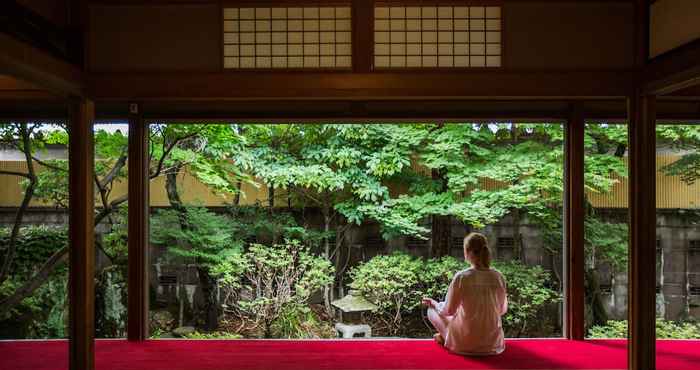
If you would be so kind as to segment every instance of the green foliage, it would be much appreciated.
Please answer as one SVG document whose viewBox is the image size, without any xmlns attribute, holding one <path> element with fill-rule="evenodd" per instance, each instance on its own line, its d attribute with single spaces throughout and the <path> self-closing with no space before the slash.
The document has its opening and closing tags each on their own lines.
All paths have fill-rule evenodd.
<svg viewBox="0 0 700 370">
<path fill-rule="evenodd" d="M 253 241 L 263 244 L 273 244 L 288 239 L 294 239 L 302 241 L 303 243 L 312 247 L 318 246 L 325 235 L 323 232 L 309 228 L 301 227 L 294 217 L 290 212 L 277 211 L 272 214 L 269 209 L 258 204 L 251 206 L 232 206 L 228 208 L 226 214 L 229 218 L 234 240 L 244 243 Z"/>
<path fill-rule="evenodd" d="M 58 272 L 53 274 L 48 281 L 35 290 L 33 294 L 25 299 L 18 305 L 12 308 L 4 317 L 0 317 L 0 338 L 65 338 L 67 307 L 66 303 L 67 293 L 66 289 L 68 278 L 66 269 L 62 269 Z M 0 284 L 0 298 L 11 295 L 24 281 L 17 277 L 11 277 Z M 26 317 L 32 319 L 19 321 L 19 317 Z"/>
<path fill-rule="evenodd" d="M 693 185 L 700 176 L 700 156 L 697 152 L 697 148 L 700 147 L 700 128 L 696 125 L 679 125 L 675 124 L 667 125 L 659 124 L 656 128 L 658 146 L 666 146 L 680 153 L 681 157 L 672 163 L 663 167 L 662 170 L 667 176 L 679 176 L 682 181 L 689 185 Z"/>
<path fill-rule="evenodd" d="M 337 335 L 334 329 L 329 322 L 323 321 L 306 305 L 295 303 L 288 303 L 283 306 L 280 311 L 278 316 L 272 321 L 270 329 L 271 336 L 275 338 L 300 339 L 333 338 Z"/>
<path fill-rule="evenodd" d="M 126 269 L 128 262 L 128 229 L 127 225 L 128 219 L 128 207 L 123 206 L 110 216 L 112 221 L 108 226 L 109 230 L 102 234 L 102 249 L 110 258 L 112 263 L 124 268 L 123 274 L 126 275 Z"/>
<path fill-rule="evenodd" d="M 234 278 L 235 274 L 230 274 L 231 278 L 225 282 L 233 285 L 234 290 L 249 291 L 253 296 L 249 299 L 240 298 L 232 303 L 240 311 L 241 315 L 264 327 L 266 336 L 271 335 L 272 325 L 279 317 L 285 308 L 293 307 L 288 305 L 304 305 L 313 294 L 333 281 L 334 269 L 330 262 L 311 253 L 308 246 L 302 245 L 298 240 L 288 240 L 283 244 L 276 244 L 269 246 L 258 244 L 251 244 L 246 252 L 237 258 L 232 258 L 227 261 L 231 266 L 222 268 L 241 273 L 239 280 Z"/>
<path fill-rule="evenodd" d="M 506 281 L 508 294 L 509 305 L 508 312 L 503 317 L 503 326 L 509 336 L 518 337 L 537 330 L 541 330 L 545 323 L 542 319 L 546 314 L 545 309 L 561 300 L 561 295 L 550 287 L 551 275 L 539 266 L 528 266 L 518 261 L 499 262 L 494 262 L 493 267 L 502 273 Z"/>
<path fill-rule="evenodd" d="M 239 334 L 235 333 L 231 333 L 223 331 L 205 332 L 194 331 L 193 333 L 185 334 L 184 337 L 186 339 L 240 339 L 243 337 Z M 156 333 L 151 336 L 157 338 L 163 335 L 162 333 Z"/>
<path fill-rule="evenodd" d="M 173 256 L 179 257 L 205 268 L 209 269 L 223 262 L 233 254 L 240 253 L 241 245 L 233 243 L 230 223 L 226 216 L 219 215 L 203 207 L 185 207 L 183 212 L 173 209 L 159 209 L 151 220 L 151 241 L 156 244 L 167 245 L 169 253 Z"/>
<path fill-rule="evenodd" d="M 402 314 L 412 311 L 419 307 L 422 294 L 421 287 L 421 275 L 424 265 L 422 260 L 405 253 L 396 252 L 390 255 L 378 255 L 352 269 L 349 274 L 352 280 L 351 288 L 358 290 L 364 297 L 378 306 L 378 312 L 391 318 L 395 327 L 400 324 Z"/>
<path fill-rule="evenodd" d="M 595 258 L 596 261 L 608 263 L 615 271 L 620 272 L 626 271 L 627 267 L 628 253 L 628 228 L 626 223 L 613 223 L 603 221 L 596 217 L 590 216 L 585 219 L 585 241 L 586 255 Z"/>
<path fill-rule="evenodd" d="M 8 312 L 5 317 L 0 317 L 0 326 L 6 326 L 15 331 L 4 334 L 0 329 L 0 338 L 4 335 L 14 336 L 21 335 L 28 338 L 48 338 L 65 337 L 65 325 L 67 270 L 66 266 L 58 269 L 50 276 L 48 281 L 37 289 L 32 295 L 26 298 L 18 305 Z M 11 295 L 16 289 L 34 274 L 36 270 L 53 254 L 67 244 L 67 234 L 65 228 L 42 226 L 27 226 L 21 228 L 16 243 L 16 255 L 11 268 L 12 275 L 0 285 L 0 298 Z M 7 245 L 9 238 L 9 230 L 0 228 L 0 245 Z M 16 317 L 32 317 L 32 319 L 16 323 Z"/>
<path fill-rule="evenodd" d="M 67 230 L 63 227 L 53 227 L 41 225 L 42 226 L 26 226 L 21 228 L 16 243 L 16 254 L 11 269 L 13 272 L 13 276 L 24 279 L 28 278 L 39 266 L 57 251 L 67 245 Z M 5 246 L 9 244 L 10 230 L 2 228 L 0 231 L 0 246 Z"/>
<path fill-rule="evenodd" d="M 449 256 L 445 256 L 438 259 L 426 259 L 421 274 L 421 280 L 424 286 L 424 296 L 440 299 L 446 295 L 449 285 L 454 277 L 456 272 L 461 271 L 469 266 L 462 260 Z"/>
<path fill-rule="evenodd" d="M 658 318 L 656 320 L 656 339 L 700 339 L 700 325 L 694 322 L 671 321 Z M 604 325 L 590 327 L 588 335 L 589 338 L 626 338 L 628 334 L 627 320 L 610 320 Z"/>
</svg>

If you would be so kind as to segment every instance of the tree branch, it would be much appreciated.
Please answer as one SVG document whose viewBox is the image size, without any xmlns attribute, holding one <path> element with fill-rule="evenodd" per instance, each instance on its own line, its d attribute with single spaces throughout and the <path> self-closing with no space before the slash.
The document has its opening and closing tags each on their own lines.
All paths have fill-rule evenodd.
<svg viewBox="0 0 700 370">
<path fill-rule="evenodd" d="M 68 256 L 68 246 L 65 246 L 52 255 L 33 276 L 12 294 L 4 299 L 0 300 L 0 317 L 2 317 L 10 310 L 24 299 L 29 296 L 47 280 L 52 272 L 66 261 Z"/>
<path fill-rule="evenodd" d="M 28 172 L 27 177 L 30 183 L 27 187 L 22 201 L 16 213 L 14 222 L 10 237 L 9 243 L 0 271 L 0 283 L 4 282 L 7 278 L 16 252 L 16 243 L 24 215 L 34 194 L 37 180 L 32 160 L 31 150 L 30 133 L 26 123 L 20 124 L 20 133 L 22 140 L 25 158 Z"/>
<path fill-rule="evenodd" d="M 194 137 L 202 131 L 200 130 L 189 134 L 179 137 L 174 138 L 172 142 L 166 144 L 165 138 L 163 138 L 163 143 L 164 149 L 162 154 L 159 159 L 154 171 L 151 171 L 150 179 L 160 176 L 162 171 L 164 162 L 166 158 L 177 145 L 180 142 L 190 138 Z"/>
<path fill-rule="evenodd" d="M 66 261 L 68 255 L 69 247 L 65 246 L 50 257 L 35 274 L 20 287 L 9 296 L 0 301 L 0 318 L 24 299 L 29 296 L 47 280 L 52 272 Z M 112 212 L 112 210 L 128 199 L 125 195 L 111 202 L 109 208 L 102 209 L 95 217 L 94 221 L 94 225 L 98 224 L 107 216 Z M 105 253 L 108 257 L 110 255 Z"/>
<path fill-rule="evenodd" d="M 102 180 L 98 181 L 98 186 L 105 187 L 112 182 L 121 170 L 125 165 L 127 161 L 127 154 L 125 150 L 115 163 L 113 167 L 108 174 L 104 176 Z"/>
<path fill-rule="evenodd" d="M 44 167 L 58 171 L 67 173 L 68 171 L 67 169 L 56 166 L 42 160 L 41 160 L 35 156 L 32 156 L 32 158 L 35 162 Z"/>
<path fill-rule="evenodd" d="M 26 173 L 18 172 L 14 171 L 0 170 L 0 175 L 7 175 L 18 176 L 28 178 L 30 178 L 30 175 Z"/>
</svg>

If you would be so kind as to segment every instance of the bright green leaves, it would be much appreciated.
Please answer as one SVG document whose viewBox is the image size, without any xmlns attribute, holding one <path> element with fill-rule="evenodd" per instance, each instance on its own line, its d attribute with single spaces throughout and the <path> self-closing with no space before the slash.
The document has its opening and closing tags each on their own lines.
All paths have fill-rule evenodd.
<svg viewBox="0 0 700 370">
<path fill-rule="evenodd" d="M 626 271 L 628 258 L 628 228 L 626 223 L 612 223 L 603 221 L 596 217 L 592 216 L 586 218 L 585 225 L 585 241 L 586 255 L 602 262 L 608 263 L 614 270 L 619 272 Z"/>
<path fill-rule="evenodd" d="M 697 154 L 697 148 L 700 147 L 700 127 L 694 125 L 660 124 L 656 127 L 658 147 L 671 149 L 681 154 L 680 158 L 672 163 L 662 168 L 662 171 L 669 176 L 679 176 L 685 184 L 692 185 L 700 176 L 700 155 Z"/>
</svg>

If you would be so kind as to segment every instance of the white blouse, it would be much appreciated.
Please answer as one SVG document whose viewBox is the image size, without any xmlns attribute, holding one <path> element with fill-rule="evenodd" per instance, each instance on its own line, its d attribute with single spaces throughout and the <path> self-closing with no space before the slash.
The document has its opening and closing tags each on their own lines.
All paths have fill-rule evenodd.
<svg viewBox="0 0 700 370">
<path fill-rule="evenodd" d="M 445 347 L 455 353 L 470 355 L 482 355 L 499 354 L 505 349 L 504 334 L 502 327 L 501 316 L 507 312 L 506 282 L 500 272 L 492 269 L 480 269 L 470 268 L 459 272 L 455 275 L 450 285 L 444 302 L 438 303 L 438 312 L 447 320 L 447 334 L 445 338 Z"/>
</svg>

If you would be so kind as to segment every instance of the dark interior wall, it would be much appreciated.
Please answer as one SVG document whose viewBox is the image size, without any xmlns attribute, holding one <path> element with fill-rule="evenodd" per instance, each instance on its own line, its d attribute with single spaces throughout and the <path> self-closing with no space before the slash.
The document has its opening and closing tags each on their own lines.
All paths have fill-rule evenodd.
<svg viewBox="0 0 700 370">
<path fill-rule="evenodd" d="M 177 70 L 208 71 L 219 70 L 221 63 L 221 36 L 220 10 L 216 3 L 209 4 L 137 5 L 92 5 L 90 11 L 90 44 L 88 45 L 89 67 L 91 71 L 123 71 L 157 70 L 172 71 Z"/>
<path fill-rule="evenodd" d="M 219 71 L 221 67 L 221 29 L 220 12 L 217 3 L 193 4 L 162 4 L 155 5 L 118 5 L 92 4 L 90 15 L 91 36 L 88 50 L 90 69 L 94 71 Z M 633 10 L 631 2 L 586 2 L 582 3 L 527 0 L 505 1 L 503 11 L 504 69 L 552 69 L 557 70 L 623 68 L 631 66 L 633 53 Z"/>
<path fill-rule="evenodd" d="M 560 3 L 549 1 L 518 1 L 504 3 L 504 66 L 516 68 L 533 69 L 565 69 L 582 68 L 595 69 L 628 67 L 632 65 L 634 28 L 632 3 L 608 1 L 580 3 Z"/>
<path fill-rule="evenodd" d="M 16 0 L 17 3 L 29 9 L 60 27 L 66 26 L 68 19 L 68 5 L 67 0 Z"/>
<path fill-rule="evenodd" d="M 654 57 L 693 41 L 700 38 L 700 1 L 696 0 L 657 0 L 651 5 L 650 22 L 650 57 Z"/>
</svg>

